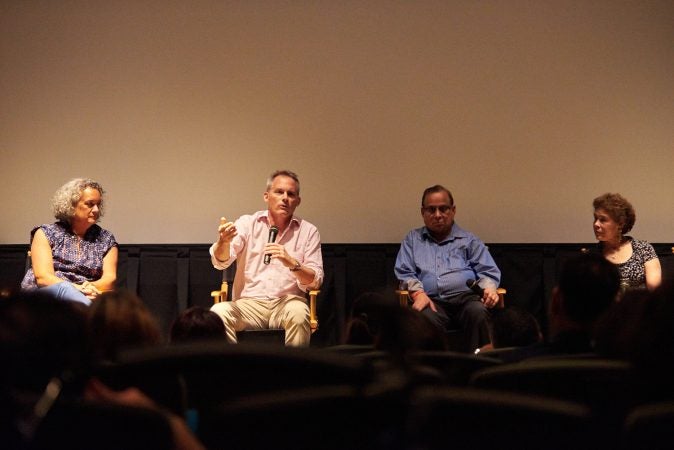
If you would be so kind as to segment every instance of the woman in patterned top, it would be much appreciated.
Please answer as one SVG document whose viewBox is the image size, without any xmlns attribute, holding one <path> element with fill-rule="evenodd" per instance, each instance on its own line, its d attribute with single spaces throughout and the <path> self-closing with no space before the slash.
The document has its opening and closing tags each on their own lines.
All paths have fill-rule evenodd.
<svg viewBox="0 0 674 450">
<path fill-rule="evenodd" d="M 605 258 L 619 268 L 621 279 L 621 287 L 623 291 L 629 288 L 645 288 L 652 290 L 659 286 L 661 282 L 661 268 L 659 260 L 652 245 L 625 235 L 632 229 L 636 219 L 635 210 L 629 202 L 618 193 L 606 193 L 594 199 L 593 203 L 594 211 L 594 232 L 599 244 L 599 248 Z"/>
<path fill-rule="evenodd" d="M 57 222 L 36 227 L 31 232 L 31 267 L 26 273 L 21 285 L 23 289 L 41 288 L 61 299 L 79 302 L 88 305 L 102 292 L 113 289 L 116 278 L 118 252 L 117 243 L 111 233 L 96 224 L 102 216 L 103 198 L 104 191 L 100 184 L 90 179 L 77 178 L 68 182 L 58 189 L 52 200 L 52 209 Z"/>
</svg>

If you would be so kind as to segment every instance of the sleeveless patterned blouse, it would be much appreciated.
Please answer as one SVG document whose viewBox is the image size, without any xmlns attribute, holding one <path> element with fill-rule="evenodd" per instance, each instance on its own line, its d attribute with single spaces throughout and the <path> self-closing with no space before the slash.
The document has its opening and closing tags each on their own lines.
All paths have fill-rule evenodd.
<svg viewBox="0 0 674 450">
<path fill-rule="evenodd" d="M 38 229 L 42 229 L 47 238 L 52 251 L 55 275 L 64 280 L 79 284 L 85 281 L 93 281 L 99 279 L 103 272 L 103 259 L 111 248 L 118 245 L 112 233 L 95 224 L 90 227 L 82 239 L 73 233 L 69 224 L 62 222 L 57 222 L 52 224 L 47 224 L 34 228 L 31 232 L 31 244 L 35 233 Z M 31 267 L 26 273 L 21 284 L 21 289 L 32 289 L 38 287 L 33 270 Z"/>
</svg>

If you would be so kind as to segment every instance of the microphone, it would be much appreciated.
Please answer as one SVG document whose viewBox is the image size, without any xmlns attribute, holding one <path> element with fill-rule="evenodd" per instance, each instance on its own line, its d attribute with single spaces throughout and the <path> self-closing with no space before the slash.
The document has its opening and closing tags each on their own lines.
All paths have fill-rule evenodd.
<svg viewBox="0 0 674 450">
<path fill-rule="evenodd" d="M 275 240 L 279 231 L 277 226 L 271 226 L 269 230 L 268 243 L 273 243 Z M 264 259 L 264 264 L 266 265 L 270 264 L 271 258 L 271 254 L 265 254 Z"/>
<path fill-rule="evenodd" d="M 479 285 L 477 280 L 469 279 L 466 282 L 466 286 L 469 288 L 476 294 L 481 298 L 482 298 L 484 293 L 484 289 L 480 286 Z"/>
</svg>

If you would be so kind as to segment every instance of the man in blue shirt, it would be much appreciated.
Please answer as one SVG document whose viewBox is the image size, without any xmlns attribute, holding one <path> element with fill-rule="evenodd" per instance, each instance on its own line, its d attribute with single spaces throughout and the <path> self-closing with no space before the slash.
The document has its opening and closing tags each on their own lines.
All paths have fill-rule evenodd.
<svg viewBox="0 0 674 450">
<path fill-rule="evenodd" d="M 412 308 L 421 312 L 440 328 L 446 329 L 452 324 L 460 325 L 466 334 L 466 350 L 472 351 L 489 342 L 487 325 L 488 309 L 495 306 L 499 299 L 497 292 L 501 273 L 483 242 L 473 234 L 462 229 L 454 221 L 456 209 L 451 192 L 440 184 L 426 189 L 423 193 L 421 211 L 425 226 L 410 231 L 401 243 L 395 266 L 395 273 L 401 284 L 408 290 L 413 301 Z M 483 292 L 481 297 L 468 287 L 466 281 L 476 279 Z"/>
</svg>

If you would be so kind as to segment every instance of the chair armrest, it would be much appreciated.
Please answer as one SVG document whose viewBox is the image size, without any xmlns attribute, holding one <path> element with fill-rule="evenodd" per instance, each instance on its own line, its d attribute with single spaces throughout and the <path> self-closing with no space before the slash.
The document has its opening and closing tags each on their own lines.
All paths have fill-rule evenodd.
<svg viewBox="0 0 674 450">
<path fill-rule="evenodd" d="M 396 290 L 396 294 L 398 295 L 399 301 L 401 307 L 406 307 L 408 306 L 410 302 L 410 298 L 409 291 L 405 290 Z"/>
<path fill-rule="evenodd" d="M 401 308 L 402 307 L 407 307 L 410 301 L 409 291 L 405 290 L 396 290 L 396 294 L 398 295 Z M 498 288 L 497 293 L 499 297 L 499 301 L 497 302 L 496 307 L 501 308 L 505 308 L 505 295 L 507 292 L 507 290 L 503 288 Z"/>
<path fill-rule="evenodd" d="M 497 304 L 496 305 L 497 308 L 504 308 L 505 306 L 505 295 L 507 292 L 507 290 L 503 288 L 498 288 L 497 291 L 498 297 L 499 295 L 499 300 Z"/>
<path fill-rule="evenodd" d="M 310 290 L 309 293 L 310 325 L 311 329 L 311 333 L 314 333 L 318 328 L 318 323 L 316 309 L 316 301 L 317 297 L 321 290 Z"/>
<path fill-rule="evenodd" d="M 228 283 L 225 281 L 223 281 L 220 290 L 215 291 L 211 291 L 211 295 L 213 298 L 213 302 L 214 304 L 229 300 L 228 299 Z"/>
</svg>

